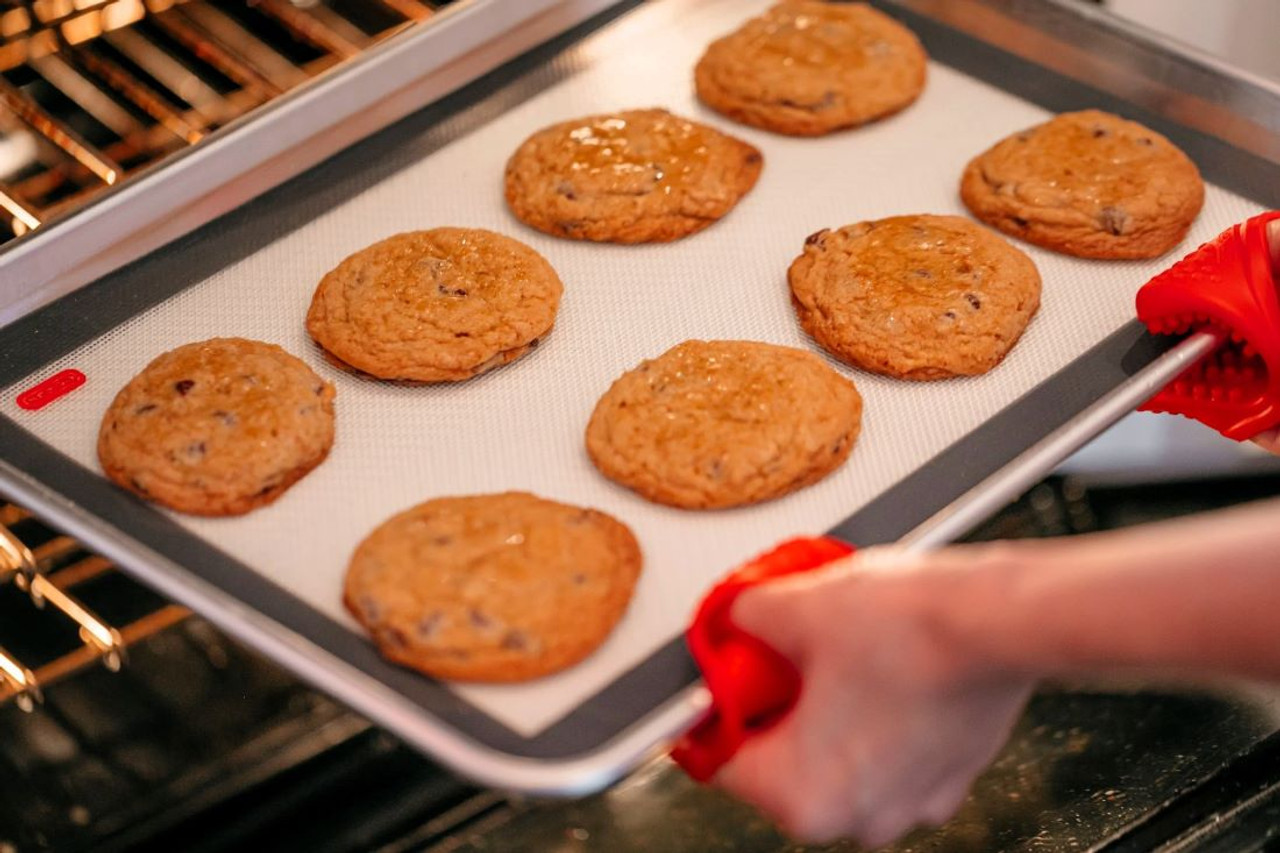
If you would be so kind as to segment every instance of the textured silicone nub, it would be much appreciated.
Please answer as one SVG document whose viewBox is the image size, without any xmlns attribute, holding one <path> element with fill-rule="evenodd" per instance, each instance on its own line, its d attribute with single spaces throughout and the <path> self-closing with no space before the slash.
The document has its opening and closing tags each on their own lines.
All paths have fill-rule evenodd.
<svg viewBox="0 0 1280 853">
<path fill-rule="evenodd" d="M 1280 424 L 1280 300 L 1277 295 L 1277 272 L 1267 243 L 1267 224 L 1280 218 L 1280 212 L 1268 212 L 1229 229 L 1147 283 L 1137 295 L 1137 316 L 1153 334 L 1172 335 L 1204 330 L 1219 331 L 1224 342 L 1140 408 L 1146 411 L 1173 413 L 1195 419 L 1234 440 L 1244 440 Z"/>
<path fill-rule="evenodd" d="M 733 603 L 744 590 L 775 578 L 818 568 L 855 551 L 851 546 L 829 537 L 793 539 L 737 569 L 719 583 L 703 600 L 686 635 L 688 646 L 701 671 L 713 701 L 707 716 L 680 740 L 672 752 L 673 757 L 695 780 L 706 781 L 735 754 L 748 737 L 768 729 L 788 714 L 800 695 L 801 678 L 792 664 L 763 642 L 737 628 L 729 618 Z"/>
</svg>

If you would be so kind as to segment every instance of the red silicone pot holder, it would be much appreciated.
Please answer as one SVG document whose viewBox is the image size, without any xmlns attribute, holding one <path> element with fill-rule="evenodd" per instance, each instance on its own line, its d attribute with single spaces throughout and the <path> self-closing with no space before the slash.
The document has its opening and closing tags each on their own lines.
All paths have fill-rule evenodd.
<svg viewBox="0 0 1280 853">
<path fill-rule="evenodd" d="M 729 618 L 733 603 L 744 590 L 780 577 L 818 568 L 854 552 L 851 546 L 826 537 L 793 539 L 737 569 L 719 583 L 703 600 L 686 635 L 687 644 L 702 673 L 714 704 L 706 717 L 680 740 L 671 755 L 693 778 L 705 782 L 734 755 L 747 738 L 768 729 L 787 714 L 800 696 L 801 677 L 792 664 L 763 642 L 737 628 Z"/>
<path fill-rule="evenodd" d="M 1142 410 L 1177 414 L 1192 418 L 1235 440 L 1245 440 L 1280 424 L 1280 300 L 1277 295 L 1277 276 L 1266 238 L 1267 224 L 1280 218 L 1280 212 L 1269 212 L 1227 230 L 1146 284 L 1137 295 L 1137 316 L 1153 334 L 1178 334 L 1206 330 L 1220 332 L 1224 342 L 1143 406 Z"/>
</svg>

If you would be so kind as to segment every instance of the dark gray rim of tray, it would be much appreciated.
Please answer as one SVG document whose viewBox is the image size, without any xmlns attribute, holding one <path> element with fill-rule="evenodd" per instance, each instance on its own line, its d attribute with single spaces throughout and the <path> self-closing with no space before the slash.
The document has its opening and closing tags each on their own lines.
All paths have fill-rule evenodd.
<svg viewBox="0 0 1280 853">
<path fill-rule="evenodd" d="M 0 330 L 0 386 L 7 386 L 308 222 L 311 211 L 325 209 L 490 121 L 512 106 L 585 67 L 580 40 L 638 4 L 631 0 L 517 59 L 180 240 Z M 489 749 L 524 758 L 561 761 L 592 752 L 694 684 L 700 677 L 680 638 L 673 639 L 551 727 L 534 737 L 522 736 L 436 682 L 385 662 L 369 643 L 157 512 L 35 438 L 8 418 L 0 417 L 0 459 L 144 549 L 158 553 L 412 701 L 437 719 Z M 863 546 L 895 541 L 1145 366 L 1166 348 L 1132 321 L 831 530 L 831 534 Z M 1268 207 L 1280 207 L 1280 166 L 1053 72 L 923 16 L 879 0 L 873 3 L 917 32 L 932 59 L 1055 112 L 1095 107 L 1130 117 L 1168 136 L 1199 164 L 1208 180 Z"/>
</svg>

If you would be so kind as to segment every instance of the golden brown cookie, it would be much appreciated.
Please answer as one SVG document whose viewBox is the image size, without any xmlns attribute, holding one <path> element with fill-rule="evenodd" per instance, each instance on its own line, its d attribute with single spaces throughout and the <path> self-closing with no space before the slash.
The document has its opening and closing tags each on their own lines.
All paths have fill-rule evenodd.
<svg viewBox="0 0 1280 853">
<path fill-rule="evenodd" d="M 107 477 L 136 494 L 182 512 L 209 516 L 238 515 L 274 501 L 290 486 L 325 459 L 334 441 L 334 389 L 301 361 L 274 344 L 236 338 L 219 338 L 183 346 L 157 357 L 120 391 L 102 419 L 97 454 Z"/>
<path fill-rule="evenodd" d="M 307 331 L 336 363 L 382 379 L 430 382 L 463 380 L 517 359 L 534 347 L 552 329 L 562 292 L 562 283 L 551 265 L 533 249 L 509 237 L 481 229 L 439 228 L 395 235 L 349 256 L 323 278 L 316 290 L 306 319 Z"/>
<path fill-rule="evenodd" d="M 554 125 L 531 136 L 515 153 L 506 166 L 505 193 L 510 208 L 520 220 L 539 230 L 557 236 L 583 240 L 623 243 L 667 242 L 698 232 L 727 214 L 756 183 L 764 163 L 761 153 L 750 144 L 657 108 L 586 117 Z"/>
<path fill-rule="evenodd" d="M 1154 258 L 1168 252 L 1183 239 L 1204 203 L 1204 184 L 1194 163 L 1168 139 L 1139 124 L 1096 110 L 1062 114 L 1046 123 L 1008 137 L 970 162 L 962 177 L 961 197 L 975 216 L 1009 234 L 1062 253 L 1089 258 L 1114 259 Z"/>
<path fill-rule="evenodd" d="M 622 375 L 597 403 L 586 431 L 586 446 L 591 460 L 604 475 L 655 502 L 686 508 L 721 508 L 770 500 L 816 482 L 845 462 L 860 431 L 862 401 L 854 385 L 813 354 L 796 349 L 749 341 L 688 341 Z"/>
<path fill-rule="evenodd" d="M 831 354 L 856 367 L 904 379 L 928 380 L 984 373 L 997 365 L 1012 348 L 1039 307 L 1041 279 L 1031 259 L 991 231 L 960 217 L 922 215 L 896 217 L 817 232 L 807 239 L 803 252 L 791 265 L 788 276 L 794 306 L 802 327 Z"/>
<path fill-rule="evenodd" d="M 357 547 L 346 574 L 344 603 L 389 659 L 440 678 L 479 681 L 519 681 L 546 675 L 581 661 L 604 641 L 626 610 L 641 568 L 641 551 L 629 528 L 604 513 L 549 501 L 527 493 L 513 493 L 433 499 L 397 515 L 378 527 Z"/>
<path fill-rule="evenodd" d="M 696 90 L 703 103 L 740 122 L 784 134 L 814 136 L 860 125 L 896 113 L 916 101 L 926 81 L 927 54 L 913 33 L 896 20 L 862 3 L 830 3 L 813 0 L 787 0 L 710 45 L 695 69 Z"/>
</svg>

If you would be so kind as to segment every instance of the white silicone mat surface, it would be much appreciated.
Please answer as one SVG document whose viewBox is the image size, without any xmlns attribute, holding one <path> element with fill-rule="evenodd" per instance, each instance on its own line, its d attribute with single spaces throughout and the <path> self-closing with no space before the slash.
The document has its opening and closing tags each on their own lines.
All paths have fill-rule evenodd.
<svg viewBox="0 0 1280 853">
<path fill-rule="evenodd" d="M 1071 259 L 1024 246 L 1044 276 L 1043 308 L 1003 365 L 982 378 L 926 384 L 897 382 L 834 366 L 855 380 L 865 399 L 864 432 L 847 465 L 814 487 L 764 505 L 722 512 L 686 512 L 653 505 L 600 477 L 584 455 L 582 432 L 597 398 L 621 372 L 687 338 L 751 339 L 815 349 L 796 325 L 784 275 L 808 233 L 861 220 L 918 212 L 964 214 L 956 189 L 964 163 L 1003 136 L 1046 119 L 1046 111 L 935 63 L 922 99 L 904 113 L 870 127 L 818 139 L 791 139 L 735 125 L 695 103 L 690 71 L 705 44 L 769 5 L 769 0 L 703 0 L 646 5 L 585 42 L 588 68 L 297 229 L 6 390 L 0 410 L 23 428 L 94 471 L 98 419 L 118 389 L 156 354 L 182 344 L 215 336 L 241 336 L 275 342 L 303 358 L 337 385 L 338 438 L 331 457 L 272 506 L 233 520 L 178 518 L 179 523 L 358 633 L 339 602 L 342 574 L 354 545 L 385 517 L 430 497 L 521 489 L 610 512 L 635 529 L 647 559 L 634 602 L 613 637 L 587 661 L 565 673 L 522 686 L 454 688 L 475 705 L 526 737 L 540 732 L 682 631 L 697 600 L 722 573 L 749 556 L 795 534 L 822 532 L 849 515 L 1132 318 L 1133 295 L 1143 282 L 1197 244 L 1258 211 L 1255 204 L 1213 186 L 1186 245 L 1159 262 L 1113 263 Z M 346 255 L 395 232 L 446 225 L 485 227 L 516 236 L 547 256 L 566 284 L 556 331 L 531 356 L 489 375 L 456 386 L 400 387 L 357 379 L 329 368 L 303 331 L 303 318 L 316 282 Z M 527 135 L 548 124 L 597 112 L 662 105 L 750 140 L 766 155 L 762 181 L 729 217 L 697 236 L 668 245 L 625 247 L 560 241 L 526 229 L 507 212 L 501 196 L 505 159 Z M 15 393 L 68 366 L 88 374 L 86 386 L 43 411 L 26 413 L 14 405 Z"/>
</svg>

